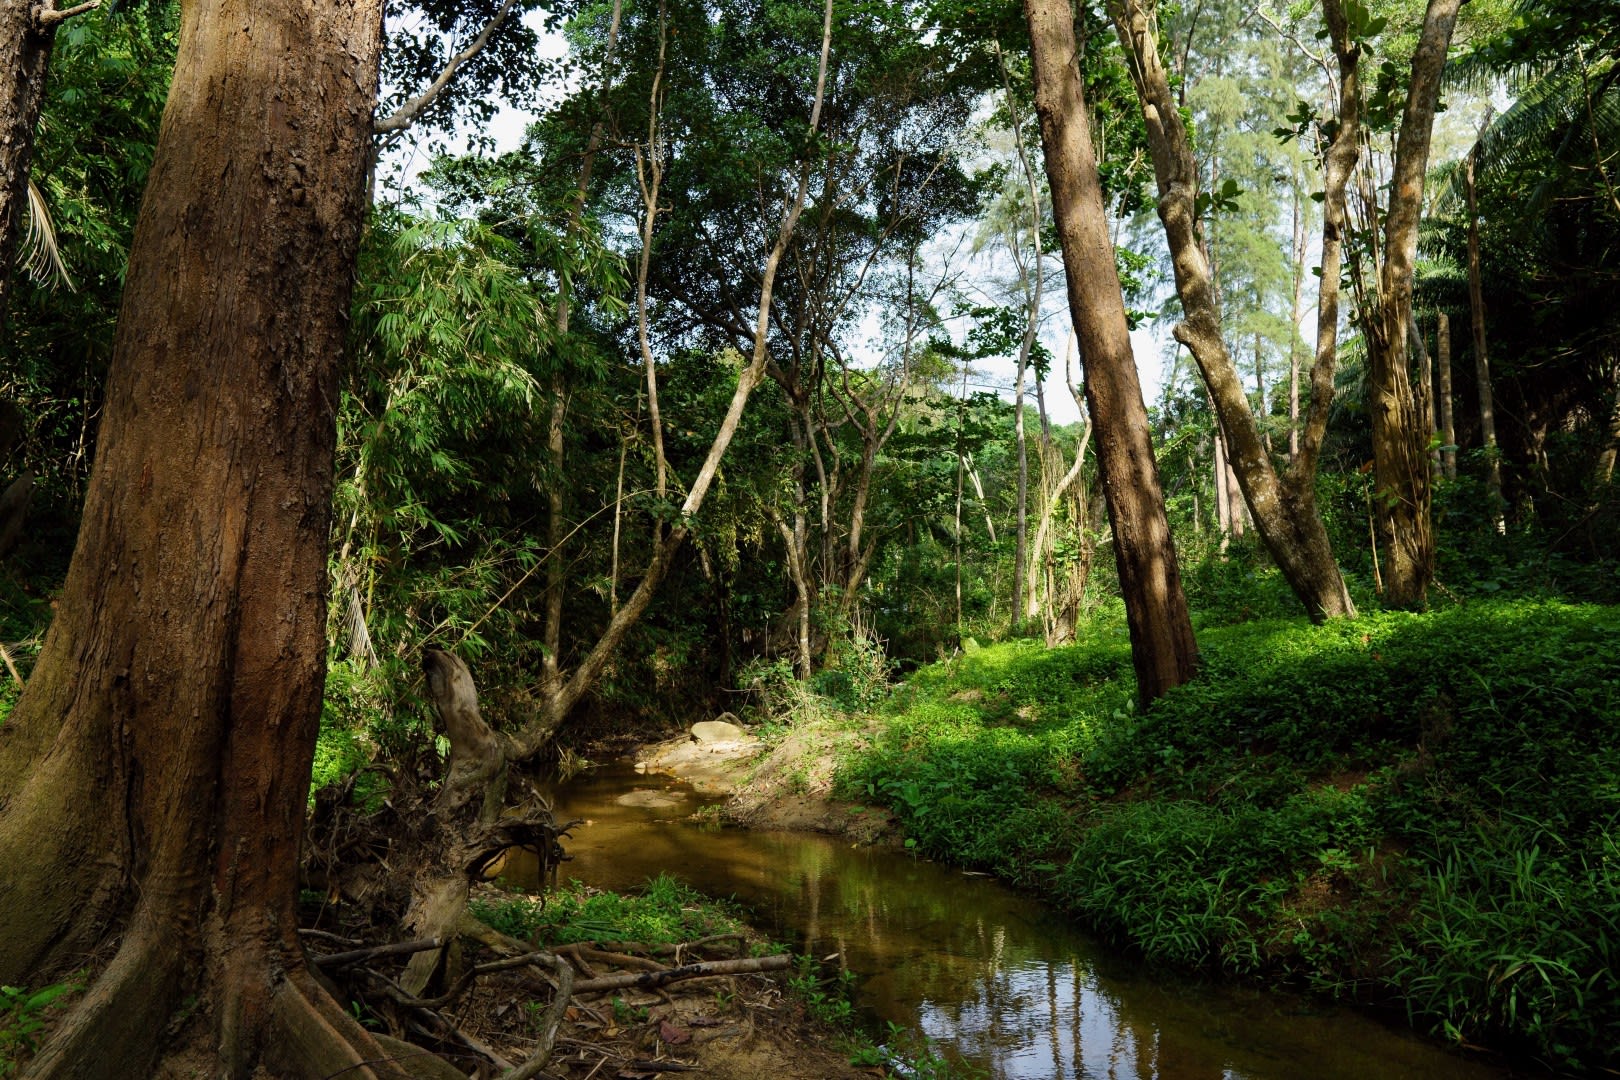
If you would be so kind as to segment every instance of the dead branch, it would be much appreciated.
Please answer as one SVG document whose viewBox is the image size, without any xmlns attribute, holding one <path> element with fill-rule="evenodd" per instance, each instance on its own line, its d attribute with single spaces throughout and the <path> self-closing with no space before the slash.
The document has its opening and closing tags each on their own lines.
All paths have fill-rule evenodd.
<svg viewBox="0 0 1620 1080">
<path fill-rule="evenodd" d="M 579 994 L 615 989 L 634 988 L 649 989 L 663 986 L 673 982 L 694 978 L 784 970 L 792 964 L 792 958 L 785 954 L 770 956 L 695 963 L 665 970 L 601 977 L 576 983 L 572 990 Z"/>
<path fill-rule="evenodd" d="M 23 687 L 25 683 L 4 643 L 0 643 L 0 658 L 18 687 Z"/>
<path fill-rule="evenodd" d="M 593 947 L 588 944 L 582 943 L 576 947 L 576 955 L 592 960 L 622 968 L 632 968 L 643 971 L 663 971 L 668 970 L 667 966 L 646 957 L 634 955 L 626 952 L 615 952 Z"/>
<path fill-rule="evenodd" d="M 627 1071 L 638 1072 L 656 1072 L 665 1073 L 697 1071 L 698 1066 L 672 1061 L 662 1061 L 646 1059 L 637 1059 L 630 1062 L 626 1067 Z"/>
<path fill-rule="evenodd" d="M 405 955 L 427 950 L 440 948 L 444 942 L 440 939 L 434 938 L 407 942 L 398 942 L 310 958 L 315 966 L 324 968 L 335 967 L 379 957 Z"/>
<path fill-rule="evenodd" d="M 509 1072 L 502 1080 L 532 1080 L 549 1062 L 553 1053 L 558 1033 L 571 999 L 574 985 L 572 968 L 560 957 L 550 954 L 547 958 L 557 973 L 558 989 L 544 1017 L 540 1028 L 538 1049 L 522 1066 Z"/>
<path fill-rule="evenodd" d="M 66 9 L 55 9 L 47 5 L 42 5 L 35 10 L 35 24 L 41 29 L 49 28 L 76 16 L 99 8 L 102 0 L 85 0 L 87 1 Z"/>
</svg>

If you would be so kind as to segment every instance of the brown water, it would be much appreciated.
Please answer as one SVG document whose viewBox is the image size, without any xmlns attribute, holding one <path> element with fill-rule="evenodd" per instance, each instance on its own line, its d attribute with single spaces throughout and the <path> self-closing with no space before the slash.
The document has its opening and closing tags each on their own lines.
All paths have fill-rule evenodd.
<svg viewBox="0 0 1620 1080">
<path fill-rule="evenodd" d="M 684 819 L 708 801 L 683 784 L 613 766 L 577 778 L 555 792 L 557 818 L 587 820 L 574 830 L 561 876 L 611 890 L 630 890 L 665 871 L 709 895 L 734 898 L 748 907 L 758 927 L 818 958 L 834 954 L 855 975 L 856 1003 L 871 1016 L 924 1032 L 937 1046 L 1002 1080 L 1068 1077 L 1117 1080 L 1374 1080 L 1380 1078 L 1483 1080 L 1507 1075 L 1358 1014 L 1287 995 L 1189 982 L 1154 973 L 1105 949 L 1032 900 L 994 882 L 892 851 L 854 848 L 826 836 L 714 829 Z M 533 886 L 533 867 L 510 869 L 516 883 Z"/>
</svg>

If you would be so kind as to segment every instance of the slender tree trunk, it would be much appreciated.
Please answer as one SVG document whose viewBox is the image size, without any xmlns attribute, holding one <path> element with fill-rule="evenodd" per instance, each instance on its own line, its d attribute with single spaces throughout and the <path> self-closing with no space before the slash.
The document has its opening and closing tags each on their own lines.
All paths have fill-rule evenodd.
<svg viewBox="0 0 1620 1080">
<path fill-rule="evenodd" d="M 1229 487 L 1230 470 L 1227 461 L 1226 441 L 1216 417 L 1214 431 L 1213 475 L 1215 492 L 1217 526 L 1220 534 L 1223 553 L 1233 531 L 1232 502 Z"/>
<path fill-rule="evenodd" d="M 547 489 L 546 574 L 543 608 L 541 695 L 545 698 L 555 694 L 562 683 L 560 660 L 566 562 L 562 555 L 566 532 L 566 498 L 563 480 L 566 463 L 566 422 L 569 392 L 566 376 L 558 369 L 551 381 L 551 404 L 547 425 L 547 457 L 552 479 Z"/>
<path fill-rule="evenodd" d="M 1027 532 L 1028 462 L 1023 403 L 1026 365 L 1021 352 L 1017 376 L 1014 427 L 1017 463 L 1016 486 L 1014 578 L 1012 596 L 1012 632 L 1015 636 L 1020 633 L 1025 613 L 1025 579 L 1028 567 Z"/>
<path fill-rule="evenodd" d="M 1448 479 L 1455 479 L 1457 452 L 1452 383 L 1450 322 L 1448 313 L 1440 312 L 1437 316 L 1437 393 L 1441 447 L 1442 474 Z"/>
<path fill-rule="evenodd" d="M 1606 438 L 1595 460 L 1589 483 L 1592 494 L 1590 502 L 1594 507 L 1598 505 L 1600 497 L 1612 483 L 1617 459 L 1620 454 L 1620 386 L 1617 386 L 1605 431 Z"/>
<path fill-rule="evenodd" d="M 1425 176 L 1442 70 L 1461 0 L 1429 0 L 1420 38 L 1412 59 L 1409 91 L 1398 134 L 1390 200 L 1384 227 L 1384 254 L 1376 310 L 1365 313 L 1369 350 L 1368 394 L 1371 413 L 1377 512 L 1384 537 L 1386 603 L 1396 608 L 1425 605 L 1435 558 L 1426 434 L 1420 431 L 1409 374 L 1408 327 L 1412 317 L 1413 274 Z"/>
<path fill-rule="evenodd" d="M 1232 444 L 1230 439 L 1225 439 L 1226 452 L 1225 456 L 1226 466 L 1225 488 L 1229 502 L 1227 511 L 1233 538 L 1242 538 L 1246 533 L 1250 518 L 1243 497 L 1241 483 L 1231 451 Z"/>
<path fill-rule="evenodd" d="M 1443 474 L 1438 434 L 1438 409 L 1436 401 L 1436 381 L 1433 364 L 1427 351 L 1424 334 L 1414 319 L 1412 326 L 1412 350 L 1418 360 L 1419 380 L 1418 391 L 1420 395 L 1419 410 L 1422 426 L 1432 447 L 1429 455 L 1431 477 L 1437 478 Z"/>
<path fill-rule="evenodd" d="M 1289 340 L 1289 438 L 1288 459 L 1290 467 L 1294 466 L 1300 454 L 1300 391 L 1301 355 L 1299 347 L 1300 324 L 1304 311 L 1304 269 L 1307 252 L 1306 242 L 1307 233 L 1300 182 L 1296 179 L 1292 194 L 1292 226 L 1293 283 Z"/>
<path fill-rule="evenodd" d="M 542 610 L 542 658 L 541 693 L 544 698 L 556 693 L 561 685 L 561 629 L 567 568 L 561 552 L 567 534 L 565 486 L 562 479 L 566 470 L 566 425 L 569 400 L 568 376 L 561 356 L 553 356 L 554 370 L 550 385 L 551 405 L 547 427 L 547 460 L 552 476 L 547 492 L 547 563 Z M 575 236 L 579 231 L 605 126 L 600 116 L 593 122 L 581 160 L 569 211 L 568 232 Z M 605 52 L 603 82 L 604 92 L 611 80 L 622 15 L 622 0 L 613 0 Z M 559 290 L 555 312 L 557 340 L 566 340 L 570 327 L 572 298 L 568 290 Z M 616 501 L 610 608 L 617 610 L 617 564 L 621 505 Z M 620 486 L 622 491 L 623 458 L 621 454 Z"/>
<path fill-rule="evenodd" d="M 964 439 L 966 394 L 969 364 L 964 358 L 962 381 L 957 413 L 956 452 L 957 462 L 955 485 L 954 533 L 956 625 L 957 637 L 961 638 L 963 619 L 962 586 L 963 528 L 963 501 L 966 466 Z"/>
<path fill-rule="evenodd" d="M 1481 275 L 1475 179 L 1478 144 L 1465 160 L 1464 172 L 1469 224 L 1467 253 L 1470 300 L 1470 317 L 1472 344 L 1475 360 L 1482 439 L 1485 452 L 1488 510 L 1497 533 L 1505 533 L 1504 506 L 1502 491 L 1501 462 L 1494 417 L 1494 399 L 1488 359 L 1483 292 Z"/>
<path fill-rule="evenodd" d="M 35 131 L 43 102 L 49 61 L 57 29 L 66 18 L 98 6 L 100 1 L 57 11 L 51 3 L 37 0 L 0 0 L 0 72 L 12 73 L 0 79 L 0 325 L 8 309 L 10 283 L 28 200 L 28 190 Z"/>
<path fill-rule="evenodd" d="M 1192 352 L 1213 400 L 1230 463 L 1261 539 L 1312 620 L 1353 616 L 1355 609 L 1337 565 L 1314 498 L 1314 454 L 1296 456 L 1296 469 L 1305 461 L 1313 471 L 1292 476 L 1286 485 L 1277 477 L 1241 381 L 1223 339 L 1220 312 L 1212 274 L 1199 235 L 1196 213 L 1197 169 L 1184 126 L 1172 96 L 1146 12 L 1138 0 L 1109 0 L 1108 8 L 1128 59 L 1144 114 L 1159 192 L 1158 210 L 1172 254 L 1174 274 L 1185 317 L 1174 329 L 1174 336 Z M 1326 379 L 1313 375 L 1313 390 L 1331 394 L 1331 358 Z"/>
<path fill-rule="evenodd" d="M 178 61 L 131 253 L 96 461 L 69 578 L 35 673 L 0 738 L 0 983 L 39 984 L 100 956 L 86 994 L 56 1026 L 25 1075 L 32 1077 L 148 1076 L 159 1053 L 200 1048 L 213 1076 L 394 1076 L 386 1054 L 309 975 L 295 931 L 299 845 L 323 688 L 328 550 L 338 374 L 360 227 L 382 25 L 381 3 L 200 0 L 183 6 Z M 206 1003 L 176 1038 L 169 1023 L 186 995 Z"/>
<path fill-rule="evenodd" d="M 1139 700 L 1144 706 L 1195 675 L 1198 654 L 1168 522 L 1128 328 L 1094 155 L 1084 96 L 1077 66 L 1072 12 L 1067 0 L 1024 0 L 1031 37 L 1035 94 L 1053 206 L 1067 272 L 1068 295 L 1084 369 L 1087 404 L 1097 432 L 1099 462 L 1110 513 L 1118 572 L 1127 612 Z"/>
</svg>

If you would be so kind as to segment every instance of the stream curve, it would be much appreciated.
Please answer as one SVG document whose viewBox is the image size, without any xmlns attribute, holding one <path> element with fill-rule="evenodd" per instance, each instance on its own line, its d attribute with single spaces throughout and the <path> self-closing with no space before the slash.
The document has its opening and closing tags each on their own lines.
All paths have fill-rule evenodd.
<svg viewBox="0 0 1620 1080">
<path fill-rule="evenodd" d="M 901 850 L 857 847 L 825 835 L 722 829 L 690 820 L 691 813 L 718 800 L 673 779 L 637 774 L 627 762 L 584 773 L 553 790 L 557 820 L 582 819 L 569 840 L 562 875 L 604 889 L 632 891 L 660 872 L 669 872 L 705 894 L 738 900 L 761 930 L 819 958 L 834 955 L 852 974 L 857 1006 L 870 1017 L 922 1031 L 938 1048 L 1000 1080 L 1283 1080 L 1307 1076 L 1314 1080 L 1499 1080 L 1508 1071 L 1467 1059 L 1362 1014 L 1290 994 L 1192 981 L 1151 970 L 1098 944 L 1039 903 L 983 876 L 911 858 Z M 537 888 L 533 864 L 509 864 L 506 878 L 515 885 Z"/>
</svg>

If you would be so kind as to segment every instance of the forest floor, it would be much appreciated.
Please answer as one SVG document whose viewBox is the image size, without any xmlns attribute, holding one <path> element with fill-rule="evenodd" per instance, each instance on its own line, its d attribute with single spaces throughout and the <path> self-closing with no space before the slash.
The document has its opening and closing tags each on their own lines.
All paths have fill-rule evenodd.
<svg viewBox="0 0 1620 1080">
<path fill-rule="evenodd" d="M 803 999 L 790 988 L 786 972 L 697 979 L 650 990 L 603 991 L 576 996 L 566 1015 L 546 1077 L 640 1079 L 687 1074 L 720 1080 L 839 1080 L 884 1075 L 881 1071 L 861 1070 L 851 1064 L 850 1036 L 809 1012 Z M 525 993 L 492 981 L 478 994 L 470 995 L 461 1024 L 486 1032 L 485 1041 L 510 1061 L 523 1062 L 533 1044 L 533 1015 L 511 1003 Z M 604 950 L 576 949 L 601 977 L 642 968 Z"/>
<path fill-rule="evenodd" d="M 539 944 L 573 969 L 574 982 L 542 1076 L 558 1080 L 642 1080 L 684 1074 L 724 1080 L 841 1080 L 888 1075 L 880 1066 L 856 1067 L 852 1055 L 879 1062 L 883 1057 L 853 1029 L 816 1007 L 826 1002 L 818 969 L 746 925 L 732 904 L 707 899 L 667 876 L 652 880 L 637 896 L 606 892 L 575 883 L 540 895 L 487 883 L 474 889 L 470 910 L 495 933 Z M 312 958 L 363 1023 L 380 1035 L 426 1047 L 456 1070 L 442 1075 L 502 1075 L 535 1055 L 551 1003 L 556 1002 L 555 977 L 491 956 L 480 946 L 464 942 L 466 964 L 478 966 L 479 976 L 429 1004 L 369 993 L 377 985 L 398 985 L 406 957 L 380 954 L 351 963 L 329 955 L 367 945 L 375 937 L 387 949 L 390 928 L 343 925 L 339 914 L 333 932 L 305 930 Z M 720 972 L 691 977 L 696 965 Z M 0 1075 L 8 1075 L 4 1053 L 0 1053 Z"/>
</svg>

